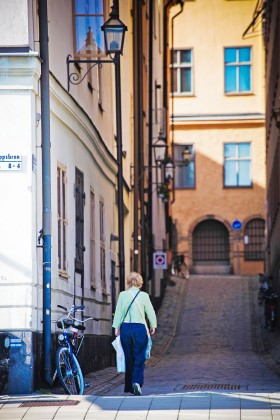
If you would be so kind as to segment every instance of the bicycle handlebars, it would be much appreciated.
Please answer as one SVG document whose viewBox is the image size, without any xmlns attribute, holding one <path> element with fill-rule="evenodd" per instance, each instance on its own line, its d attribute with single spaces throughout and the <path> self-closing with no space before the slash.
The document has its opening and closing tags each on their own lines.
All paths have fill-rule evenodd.
<svg viewBox="0 0 280 420">
<path fill-rule="evenodd" d="M 78 305 L 80 306 L 74 305 L 73 304 L 70 310 L 70 312 L 76 311 L 79 310 L 77 311 L 82 311 L 86 308 L 85 307 L 84 305 Z M 65 310 L 67 313 L 68 309 L 67 308 L 61 305 L 57 305 L 57 307 L 58 307 Z"/>
<path fill-rule="evenodd" d="M 67 308 L 61 305 L 57 305 L 57 307 L 62 309 L 69 314 L 66 316 L 72 319 L 72 320 L 77 321 L 81 323 L 85 323 L 86 321 L 91 320 L 99 321 L 101 319 L 94 317 L 89 317 L 83 320 L 77 319 L 76 318 L 72 316 L 72 312 L 79 311 L 83 312 L 85 308 L 85 305 L 78 305 L 80 306 L 72 305 L 72 306 L 68 312 L 68 310 Z"/>
</svg>

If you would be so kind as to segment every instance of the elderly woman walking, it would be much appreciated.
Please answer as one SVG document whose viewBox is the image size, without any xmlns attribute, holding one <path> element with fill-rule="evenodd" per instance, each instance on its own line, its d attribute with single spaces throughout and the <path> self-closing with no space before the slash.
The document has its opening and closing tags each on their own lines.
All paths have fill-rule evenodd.
<svg viewBox="0 0 280 420">
<path fill-rule="evenodd" d="M 115 335 L 120 337 L 125 356 L 126 367 L 124 392 L 129 392 L 135 395 L 142 395 L 141 389 L 144 382 L 145 354 L 148 341 L 147 331 L 145 324 L 145 317 L 147 317 L 149 322 L 149 330 L 151 335 L 155 333 L 155 329 L 157 325 L 156 315 L 148 294 L 140 290 L 143 284 L 142 276 L 138 272 L 133 272 L 128 275 L 127 282 L 128 290 L 121 292 L 118 300 L 113 323 L 113 328 L 115 328 Z"/>
</svg>

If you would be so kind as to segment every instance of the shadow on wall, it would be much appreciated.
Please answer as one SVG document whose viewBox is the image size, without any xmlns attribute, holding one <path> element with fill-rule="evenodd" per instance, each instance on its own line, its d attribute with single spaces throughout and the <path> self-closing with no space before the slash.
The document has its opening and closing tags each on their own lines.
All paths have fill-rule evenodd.
<svg viewBox="0 0 280 420">
<path fill-rule="evenodd" d="M 180 188 L 175 189 L 175 202 L 172 207 L 172 215 L 176 223 L 177 232 L 173 236 L 177 241 L 173 248 L 176 253 L 185 255 L 187 264 L 190 268 L 199 262 L 202 268 L 206 265 L 211 268 L 211 264 L 218 261 L 217 267 L 227 271 L 246 275 L 255 274 L 263 269 L 263 261 L 259 260 L 245 261 L 244 256 L 244 240 L 246 223 L 252 218 L 265 219 L 265 188 L 255 181 L 251 187 L 224 187 L 224 165 L 202 154 L 197 152 L 195 156 L 194 189 Z M 200 233 L 205 236 L 205 232 L 198 232 L 199 223 L 220 223 L 228 233 L 228 239 L 225 234 L 214 249 L 216 229 L 210 231 L 208 237 L 209 243 L 205 243 L 205 238 L 200 237 Z M 242 225 L 241 230 L 233 230 L 232 222 L 238 219 Z M 223 153 L 223 146 L 221 142 L 219 155 Z M 214 256 L 215 252 L 222 255 L 222 259 L 218 255 Z M 253 174 L 256 170 L 252 162 Z M 201 246 L 204 239 L 204 250 Z M 200 254 L 198 247 L 201 241 Z M 226 247 L 222 248 L 224 240 Z M 222 249 L 226 250 L 226 255 Z"/>
</svg>

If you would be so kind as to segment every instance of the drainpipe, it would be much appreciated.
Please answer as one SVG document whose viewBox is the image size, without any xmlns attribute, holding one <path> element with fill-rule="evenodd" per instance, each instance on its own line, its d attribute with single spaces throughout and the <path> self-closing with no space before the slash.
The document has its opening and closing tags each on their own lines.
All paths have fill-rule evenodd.
<svg viewBox="0 0 280 420">
<path fill-rule="evenodd" d="M 174 161 L 174 93 L 172 89 L 173 83 L 173 73 L 171 70 L 171 80 L 170 78 L 171 83 L 171 87 L 170 91 L 172 96 L 171 105 L 171 152 L 173 163 Z M 180 1 L 180 6 L 181 8 L 179 12 L 175 14 L 172 18 L 171 33 L 171 51 L 173 51 L 174 43 L 174 22 L 175 18 L 183 12 L 184 5 L 184 1 Z M 175 201 L 175 170 L 174 172 L 174 177 L 172 183 L 172 205 Z"/>
<path fill-rule="evenodd" d="M 153 25 L 154 21 L 153 17 L 154 5 L 153 0 L 150 0 L 149 5 L 149 62 L 148 77 L 149 95 L 148 99 L 149 103 L 149 114 L 148 121 L 149 119 L 148 140 L 149 144 L 148 149 L 148 214 L 149 238 L 148 239 L 149 243 L 148 248 L 150 250 L 150 254 L 148 260 L 148 277 L 152 282 L 152 295 L 154 298 L 155 292 L 153 265 L 153 260 L 152 256 L 154 251 L 153 228 L 153 189 L 152 191 L 153 183 L 153 159 L 152 148 L 153 126 Z"/>
<path fill-rule="evenodd" d="M 134 251 L 133 266 L 134 271 L 139 271 L 139 265 L 138 242 L 139 220 L 139 213 L 138 209 L 139 205 L 139 200 L 141 200 L 141 191 L 139 191 L 139 182 L 141 175 L 140 171 L 141 165 L 139 159 L 141 151 L 141 140 L 143 136 L 143 131 L 142 127 L 143 123 L 143 117 L 142 112 L 143 108 L 142 89 L 143 89 L 142 82 L 142 7 L 142 3 L 138 0 L 134 0 L 133 5 L 133 49 L 134 53 L 133 56 L 134 78 L 133 82 L 134 100 L 134 228 L 133 249 Z"/>
<path fill-rule="evenodd" d="M 164 28 L 163 35 L 163 88 L 163 105 L 167 112 L 168 108 L 168 98 L 167 79 L 167 70 L 168 72 L 167 65 L 167 60 L 168 38 L 168 19 L 169 9 L 172 5 L 174 0 L 170 0 L 165 4 L 164 8 L 163 27 Z"/>
<path fill-rule="evenodd" d="M 51 370 L 51 179 L 50 156 L 50 110 L 49 87 L 49 65 L 48 42 L 48 27 L 47 4 L 47 0 L 39 0 L 39 29 L 40 45 L 41 71 L 41 125 L 42 147 L 42 184 L 43 224 L 43 316 L 43 351 L 44 373 L 44 379 L 48 385 L 52 385 Z"/>
</svg>

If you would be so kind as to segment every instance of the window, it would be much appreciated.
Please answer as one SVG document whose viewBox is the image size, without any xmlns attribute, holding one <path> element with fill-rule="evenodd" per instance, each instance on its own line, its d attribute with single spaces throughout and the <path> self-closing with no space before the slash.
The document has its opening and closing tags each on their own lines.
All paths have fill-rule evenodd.
<svg viewBox="0 0 280 420">
<path fill-rule="evenodd" d="M 90 192 L 90 274 L 91 288 L 95 288 L 96 284 L 95 277 L 95 197 L 94 192 L 92 189 Z"/>
<path fill-rule="evenodd" d="M 98 99 L 98 104 L 100 109 L 103 110 L 103 100 L 102 93 L 103 79 L 102 68 L 98 66 Z"/>
<path fill-rule="evenodd" d="M 105 253 L 105 228 L 104 224 L 105 218 L 104 206 L 104 202 L 102 198 L 100 198 L 99 205 L 99 213 L 100 233 L 100 271 L 101 283 L 102 291 L 106 293 L 106 273 L 105 266 L 106 268 Z"/>
<path fill-rule="evenodd" d="M 104 35 L 101 29 L 101 27 L 105 21 L 105 9 L 104 0 L 75 0 L 74 3 L 75 33 L 75 55 L 81 57 L 104 55 Z"/>
<path fill-rule="evenodd" d="M 228 143 L 224 145 L 224 187 L 248 187 L 252 186 L 251 173 L 251 147 L 250 143 Z"/>
<path fill-rule="evenodd" d="M 246 93 L 251 92 L 251 47 L 243 47 L 239 48 L 225 48 L 224 52 L 225 68 L 225 94 L 238 93 Z"/>
<path fill-rule="evenodd" d="M 265 222 L 262 218 L 257 218 L 249 221 L 246 225 L 244 231 L 244 257 L 245 261 L 253 261 L 264 260 L 264 255 L 265 233 Z"/>
<path fill-rule="evenodd" d="M 66 171 L 63 166 L 59 165 L 57 168 L 57 211 L 58 241 L 58 269 L 66 273 L 67 267 L 66 255 L 67 235 L 67 228 L 66 205 Z"/>
<path fill-rule="evenodd" d="M 175 188 L 195 188 L 195 169 L 194 150 L 193 145 L 174 145 L 175 161 Z"/>
<path fill-rule="evenodd" d="M 191 49 L 187 49 L 185 50 L 172 50 L 171 55 L 171 69 L 172 91 L 173 94 L 193 94 L 193 54 Z"/>
<path fill-rule="evenodd" d="M 76 212 L 75 216 L 76 226 L 76 237 L 75 239 L 76 247 L 75 270 L 78 272 L 83 272 L 84 268 L 84 253 L 85 249 L 84 242 L 84 207 L 85 203 L 84 182 L 84 174 L 77 168 L 75 168 L 75 208 Z"/>
</svg>

